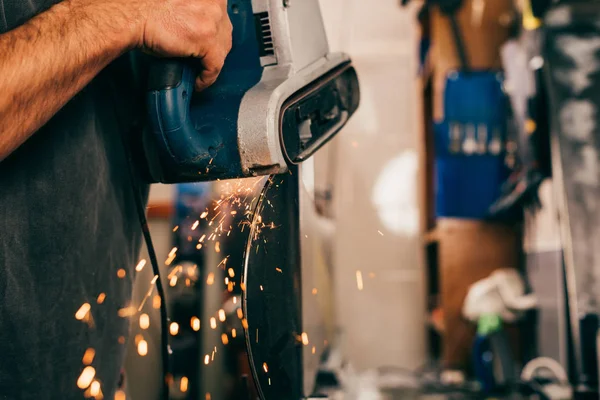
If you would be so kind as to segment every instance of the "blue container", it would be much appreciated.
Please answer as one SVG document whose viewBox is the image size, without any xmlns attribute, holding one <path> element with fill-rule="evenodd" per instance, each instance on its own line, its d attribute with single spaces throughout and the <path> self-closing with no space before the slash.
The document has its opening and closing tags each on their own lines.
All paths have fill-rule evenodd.
<svg viewBox="0 0 600 400">
<path fill-rule="evenodd" d="M 445 107 L 444 120 L 434 125 L 436 160 L 435 164 L 436 216 L 472 219 L 484 219 L 488 214 L 488 208 L 499 197 L 501 186 L 511 172 L 505 164 L 505 150 L 507 119 L 507 98 L 502 88 L 502 75 L 497 71 L 480 71 L 478 72 L 452 72 L 447 78 L 445 94 Z"/>
</svg>

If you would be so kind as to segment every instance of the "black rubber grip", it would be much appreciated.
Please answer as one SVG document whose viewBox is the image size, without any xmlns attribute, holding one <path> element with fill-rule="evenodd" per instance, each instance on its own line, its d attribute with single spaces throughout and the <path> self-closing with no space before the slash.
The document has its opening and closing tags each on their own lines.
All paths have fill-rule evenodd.
<svg viewBox="0 0 600 400">
<path fill-rule="evenodd" d="M 150 68 L 148 83 L 148 89 L 152 91 L 160 91 L 174 88 L 180 85 L 182 80 L 185 61 L 181 59 L 157 59 Z"/>
</svg>

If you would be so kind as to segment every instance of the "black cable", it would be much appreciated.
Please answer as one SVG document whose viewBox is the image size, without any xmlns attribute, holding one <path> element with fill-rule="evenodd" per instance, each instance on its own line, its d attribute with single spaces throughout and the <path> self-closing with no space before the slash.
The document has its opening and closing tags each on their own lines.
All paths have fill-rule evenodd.
<svg viewBox="0 0 600 400">
<path fill-rule="evenodd" d="M 142 130 L 138 115 L 145 115 L 143 108 L 139 103 L 128 103 L 121 94 L 124 90 L 133 93 L 138 93 L 139 82 L 147 80 L 134 74 L 134 64 L 138 62 L 139 53 L 130 53 L 129 55 L 115 60 L 108 68 L 112 70 L 112 74 L 108 83 L 114 95 L 113 108 L 119 124 L 122 129 L 117 133 L 121 138 L 125 157 L 127 161 L 132 193 L 137 215 L 147 249 L 154 276 L 157 277 L 155 283 L 160 300 L 161 340 L 161 362 L 162 366 L 161 399 L 170 400 L 168 379 L 170 371 L 168 317 L 165 293 L 161 278 L 159 265 L 149 229 L 144 205 L 135 166 L 133 148 L 128 141 L 135 137 L 136 133 L 140 134 Z"/>
<path fill-rule="evenodd" d="M 141 196 L 137 180 L 135 175 L 133 159 L 125 138 L 126 135 L 122 135 L 127 159 L 128 163 L 128 167 L 137 215 L 143 234 L 155 278 L 157 277 L 155 282 L 158 294 L 161 300 L 160 307 L 161 331 L 161 357 L 163 373 L 162 378 L 162 396 L 163 400 L 169 400 L 169 385 L 167 378 L 170 371 L 169 360 L 169 342 L 168 319 L 165 293 L 160 274 L 160 270 L 156 255 L 145 212 L 145 208 Z"/>
</svg>

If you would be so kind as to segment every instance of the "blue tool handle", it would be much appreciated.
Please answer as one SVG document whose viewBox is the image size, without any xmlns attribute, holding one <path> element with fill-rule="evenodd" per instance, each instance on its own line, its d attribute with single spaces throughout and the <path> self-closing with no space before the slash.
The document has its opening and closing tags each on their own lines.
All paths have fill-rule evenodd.
<svg viewBox="0 0 600 400">
<path fill-rule="evenodd" d="M 194 136 L 195 130 L 194 125 L 190 117 L 190 104 L 194 90 L 196 75 L 191 61 L 180 59 L 159 59 L 151 66 L 148 87 L 148 109 L 150 128 L 160 144 L 164 145 L 165 149 L 177 163 L 183 163 L 190 162 L 196 155 L 194 149 L 187 147 L 181 138 L 190 138 Z"/>
</svg>

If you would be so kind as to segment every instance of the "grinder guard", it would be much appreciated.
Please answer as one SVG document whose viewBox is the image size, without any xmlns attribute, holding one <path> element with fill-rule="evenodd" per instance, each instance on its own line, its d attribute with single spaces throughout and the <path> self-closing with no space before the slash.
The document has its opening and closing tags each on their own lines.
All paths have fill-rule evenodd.
<svg viewBox="0 0 600 400">
<path fill-rule="evenodd" d="M 208 181 L 283 173 L 288 171 L 288 165 L 305 160 L 336 134 L 358 108 L 359 96 L 358 79 L 348 55 L 328 53 L 324 32 L 314 27 L 321 26 L 323 21 L 298 21 L 300 17 L 320 17 L 318 1 L 306 0 L 285 8 L 280 1 L 268 0 L 229 0 L 229 13 L 233 26 L 233 48 L 216 83 L 201 93 L 194 93 L 196 70 L 193 60 L 160 59 L 151 67 L 147 98 L 149 126 L 144 135 L 144 145 L 151 182 L 174 183 Z M 312 27 L 298 34 L 299 22 Z"/>
</svg>

